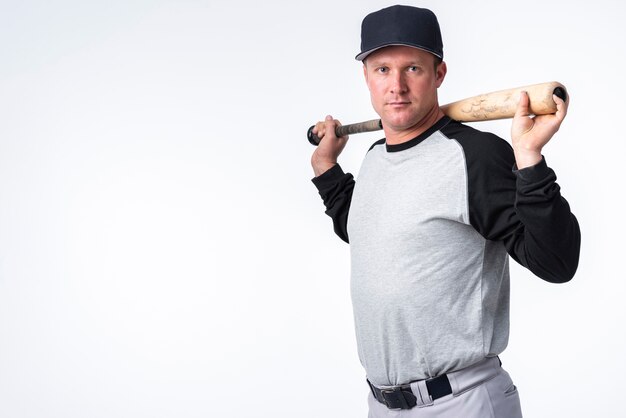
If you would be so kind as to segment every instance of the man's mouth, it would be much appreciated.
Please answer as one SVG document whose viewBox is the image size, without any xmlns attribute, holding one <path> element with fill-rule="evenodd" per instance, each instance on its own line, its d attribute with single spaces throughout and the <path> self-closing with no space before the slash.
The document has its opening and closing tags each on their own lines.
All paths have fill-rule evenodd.
<svg viewBox="0 0 626 418">
<path fill-rule="evenodd" d="M 391 102 L 387 102 L 387 105 L 391 107 L 402 107 L 407 105 L 411 103 L 408 101 L 389 101 Z"/>
</svg>

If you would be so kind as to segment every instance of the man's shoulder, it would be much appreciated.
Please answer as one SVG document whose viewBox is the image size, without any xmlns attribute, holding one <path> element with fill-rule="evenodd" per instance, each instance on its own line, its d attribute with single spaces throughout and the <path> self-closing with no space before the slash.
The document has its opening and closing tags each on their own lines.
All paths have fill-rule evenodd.
<svg viewBox="0 0 626 418">
<path fill-rule="evenodd" d="M 442 128 L 441 131 L 444 135 L 451 139 L 455 139 L 459 141 L 472 141 L 480 145 L 497 144 L 510 146 L 506 140 L 490 132 L 482 131 L 458 121 L 452 120 Z"/>
<path fill-rule="evenodd" d="M 456 140 L 461 146 L 465 153 L 479 158 L 491 156 L 494 154 L 498 154 L 512 157 L 512 147 L 506 140 L 493 133 L 483 131 L 454 120 L 453 119 L 440 130 L 443 135 L 450 139 Z"/>
</svg>

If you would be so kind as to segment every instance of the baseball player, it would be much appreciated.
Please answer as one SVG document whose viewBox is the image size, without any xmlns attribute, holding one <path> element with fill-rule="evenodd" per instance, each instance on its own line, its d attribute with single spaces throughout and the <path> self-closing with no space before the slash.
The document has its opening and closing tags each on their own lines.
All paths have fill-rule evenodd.
<svg viewBox="0 0 626 418">
<path fill-rule="evenodd" d="M 447 68 L 443 58 L 443 45 L 437 17 L 428 9 L 395 5 L 367 15 L 362 23 L 360 59 L 373 107 L 382 120 L 385 138 L 373 144 L 365 156 L 357 181 L 336 162 L 348 139 L 334 135 L 339 122 L 329 116 L 312 130 L 322 139 L 311 158 L 315 183 L 338 236 L 351 245 L 351 289 L 359 358 L 366 372 L 369 391 L 369 417 L 494 417 L 513 418 L 522 416 L 518 391 L 497 356 L 507 347 L 509 331 L 509 256 L 542 279 L 554 283 L 569 282 L 577 269 L 580 245 L 580 228 L 559 188 L 554 171 L 548 167 L 541 150 L 558 129 L 567 112 L 567 103 L 555 96 L 556 114 L 529 117 L 528 96 L 522 93 L 511 131 L 511 144 L 490 133 L 481 132 L 445 116 L 438 105 L 437 91 L 445 79 Z"/>
</svg>

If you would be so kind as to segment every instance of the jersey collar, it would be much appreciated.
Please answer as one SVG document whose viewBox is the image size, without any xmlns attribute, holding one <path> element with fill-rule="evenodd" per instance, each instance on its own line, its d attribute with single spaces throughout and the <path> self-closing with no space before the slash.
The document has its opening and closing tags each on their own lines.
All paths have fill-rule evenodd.
<svg viewBox="0 0 626 418">
<path fill-rule="evenodd" d="M 398 144 L 386 144 L 386 150 L 389 152 L 396 152 L 405 150 L 413 147 L 417 145 L 430 136 L 435 132 L 441 129 L 448 124 L 451 120 L 448 116 L 444 116 L 429 128 L 425 131 L 416 137 L 408 141 Z"/>
</svg>

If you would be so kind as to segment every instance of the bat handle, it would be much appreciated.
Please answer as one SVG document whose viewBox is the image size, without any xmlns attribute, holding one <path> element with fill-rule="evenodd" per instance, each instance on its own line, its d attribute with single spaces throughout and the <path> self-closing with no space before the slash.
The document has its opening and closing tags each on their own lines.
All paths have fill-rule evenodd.
<svg viewBox="0 0 626 418">
<path fill-rule="evenodd" d="M 348 125 L 338 126 L 336 128 L 335 133 L 337 137 L 342 137 L 348 135 L 365 132 L 370 132 L 380 130 L 382 129 L 382 123 L 380 119 L 376 119 L 367 121 Z M 321 140 L 318 136 L 313 133 L 314 126 L 311 126 L 307 132 L 307 138 L 310 143 L 315 146 L 318 146 Z"/>
</svg>

